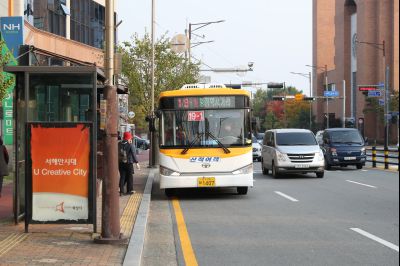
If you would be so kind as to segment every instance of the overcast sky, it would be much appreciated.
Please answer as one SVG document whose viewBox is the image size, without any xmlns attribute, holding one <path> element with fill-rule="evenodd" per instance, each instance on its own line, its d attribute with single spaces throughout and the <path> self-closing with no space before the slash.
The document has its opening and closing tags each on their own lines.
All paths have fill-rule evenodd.
<svg viewBox="0 0 400 266">
<path fill-rule="evenodd" d="M 312 65 L 312 0 L 160 0 L 156 0 L 156 7 L 157 37 L 165 34 L 169 37 L 184 33 L 185 29 L 189 23 L 195 23 L 224 20 L 224 23 L 210 25 L 194 33 L 206 36 L 204 40 L 194 36 L 192 42 L 201 41 L 215 41 L 214 43 L 204 44 L 192 49 L 192 55 L 209 66 L 215 68 L 224 68 L 245 67 L 250 62 L 254 62 L 254 72 L 248 72 L 243 78 L 234 73 L 214 74 L 205 71 L 203 75 L 212 75 L 212 81 L 216 83 L 239 83 L 248 81 L 261 83 L 268 82 L 285 82 L 302 90 L 308 95 L 309 87 L 308 79 L 289 73 L 294 72 L 308 73 L 311 69 L 304 65 Z M 151 31 L 151 0 L 118 0 L 118 18 L 123 21 L 119 28 L 119 42 L 129 40 L 133 34 L 137 33 L 141 36 L 147 31 Z M 209 69 L 205 65 L 201 69 Z"/>
</svg>

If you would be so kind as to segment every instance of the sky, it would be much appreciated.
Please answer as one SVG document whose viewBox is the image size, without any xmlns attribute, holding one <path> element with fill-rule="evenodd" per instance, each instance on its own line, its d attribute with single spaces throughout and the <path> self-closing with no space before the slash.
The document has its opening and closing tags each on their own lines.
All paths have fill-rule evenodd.
<svg viewBox="0 0 400 266">
<path fill-rule="evenodd" d="M 212 76 L 212 83 L 234 83 L 251 82 L 255 83 L 284 82 L 309 94 L 309 80 L 303 76 L 290 74 L 290 72 L 310 73 L 311 69 L 305 65 L 312 65 L 312 0 L 160 0 L 156 0 L 156 36 L 159 37 L 166 34 L 170 39 L 178 34 L 183 34 L 189 23 L 198 23 L 225 20 L 223 23 L 213 24 L 195 31 L 197 35 L 205 35 L 204 39 L 194 36 L 191 42 L 208 41 L 215 41 L 212 43 L 200 45 L 192 49 L 192 56 L 206 64 L 200 69 L 247 67 L 248 62 L 254 62 L 254 71 L 240 76 L 236 73 L 222 73 L 202 72 L 202 75 Z M 141 37 L 146 31 L 151 33 L 151 0 L 118 0 L 117 10 L 119 19 L 123 21 L 118 30 L 118 42 L 129 41 L 136 32 Z"/>
</svg>

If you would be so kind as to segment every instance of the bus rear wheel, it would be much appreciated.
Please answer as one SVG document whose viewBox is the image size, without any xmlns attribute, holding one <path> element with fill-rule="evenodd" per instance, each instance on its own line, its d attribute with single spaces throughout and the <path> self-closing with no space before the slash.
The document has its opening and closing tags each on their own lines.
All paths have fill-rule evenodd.
<svg viewBox="0 0 400 266">
<path fill-rule="evenodd" d="M 237 187 L 237 193 L 240 195 L 246 195 L 248 192 L 248 187 Z"/>
</svg>

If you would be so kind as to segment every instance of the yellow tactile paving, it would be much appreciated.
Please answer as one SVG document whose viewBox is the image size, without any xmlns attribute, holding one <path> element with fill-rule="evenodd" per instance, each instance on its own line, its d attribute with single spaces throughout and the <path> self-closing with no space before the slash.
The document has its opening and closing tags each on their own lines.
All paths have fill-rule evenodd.
<svg viewBox="0 0 400 266">
<path fill-rule="evenodd" d="M 130 197 L 128 202 L 120 219 L 121 231 L 121 233 L 125 236 L 130 236 L 137 214 L 142 197 L 142 193 L 136 193 Z"/>
<path fill-rule="evenodd" d="M 0 257 L 7 253 L 9 251 L 27 238 L 29 234 L 21 233 L 13 233 L 6 238 L 0 242 Z"/>
</svg>

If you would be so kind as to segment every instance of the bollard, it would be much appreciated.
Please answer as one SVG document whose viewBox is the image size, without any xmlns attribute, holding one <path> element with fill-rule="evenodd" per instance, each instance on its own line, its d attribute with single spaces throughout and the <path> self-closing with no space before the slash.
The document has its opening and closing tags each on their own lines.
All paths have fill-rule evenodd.
<svg viewBox="0 0 400 266">
<path fill-rule="evenodd" d="M 385 169 L 389 169 L 389 152 L 388 148 L 385 148 L 384 155 L 384 157 Z"/>
<path fill-rule="evenodd" d="M 377 160 L 376 162 L 377 158 L 377 153 L 375 145 L 373 148 L 372 146 L 372 167 L 375 168 L 377 167 Z"/>
</svg>

